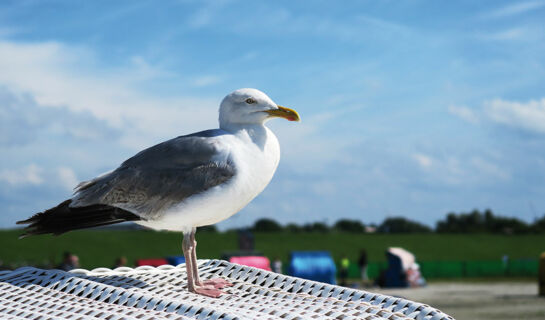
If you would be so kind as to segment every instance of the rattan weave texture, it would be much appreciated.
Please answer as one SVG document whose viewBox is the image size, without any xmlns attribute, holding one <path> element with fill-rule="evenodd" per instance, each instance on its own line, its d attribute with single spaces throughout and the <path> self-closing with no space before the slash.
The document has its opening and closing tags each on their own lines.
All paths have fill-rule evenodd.
<svg viewBox="0 0 545 320">
<path fill-rule="evenodd" d="M 440 311 L 429 306 L 399 298 L 371 293 L 287 276 L 219 260 L 199 260 L 199 269 L 202 278 L 223 277 L 234 283 L 233 287 L 223 289 L 227 294 L 215 299 L 189 293 L 186 289 L 186 274 L 184 265 L 174 266 L 167 265 L 159 267 L 118 268 L 114 270 L 101 268 L 90 271 L 80 269 L 67 272 L 26 267 L 11 271 L 0 271 L 0 319 L 32 319 L 36 320 L 59 319 L 181 319 L 373 319 L 420 319 L 425 320 L 454 319 Z"/>
</svg>

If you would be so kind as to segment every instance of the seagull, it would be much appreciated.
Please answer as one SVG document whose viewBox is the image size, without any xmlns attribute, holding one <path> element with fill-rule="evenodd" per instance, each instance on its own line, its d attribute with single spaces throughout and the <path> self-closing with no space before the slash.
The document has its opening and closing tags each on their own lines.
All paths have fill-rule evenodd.
<svg viewBox="0 0 545 320">
<path fill-rule="evenodd" d="M 280 155 L 279 142 L 271 130 L 264 125 L 270 118 L 282 118 L 292 121 L 301 121 L 295 110 L 277 105 L 264 93 L 256 89 L 244 88 L 232 92 L 222 100 L 219 110 L 219 128 L 177 137 L 141 151 L 121 164 L 118 168 L 76 186 L 74 196 L 58 205 L 17 223 L 26 225 L 22 238 L 33 235 L 44 234 L 58 235 L 73 230 L 131 221 L 146 227 L 158 230 L 181 231 L 183 235 L 182 248 L 186 263 L 188 290 L 194 293 L 217 298 L 223 293 L 220 289 L 233 285 L 224 279 L 200 280 L 197 267 L 195 234 L 197 227 L 214 224 L 226 219 L 241 210 L 265 188 L 271 180 L 279 163 Z"/>
</svg>

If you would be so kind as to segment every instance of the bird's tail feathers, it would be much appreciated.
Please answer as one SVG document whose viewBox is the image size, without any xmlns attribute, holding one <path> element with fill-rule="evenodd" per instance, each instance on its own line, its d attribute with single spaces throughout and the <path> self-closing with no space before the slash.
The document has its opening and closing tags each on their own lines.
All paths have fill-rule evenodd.
<svg viewBox="0 0 545 320">
<path fill-rule="evenodd" d="M 57 235 L 73 230 L 113 224 L 128 221 L 142 220 L 139 216 L 126 210 L 109 205 L 99 204 L 81 207 L 70 207 L 72 200 L 66 200 L 55 207 L 45 211 L 37 213 L 28 219 L 16 222 L 22 224 L 27 225 L 24 230 L 25 232 L 19 238 L 24 238 L 32 235 L 45 234 L 49 233 Z"/>
</svg>

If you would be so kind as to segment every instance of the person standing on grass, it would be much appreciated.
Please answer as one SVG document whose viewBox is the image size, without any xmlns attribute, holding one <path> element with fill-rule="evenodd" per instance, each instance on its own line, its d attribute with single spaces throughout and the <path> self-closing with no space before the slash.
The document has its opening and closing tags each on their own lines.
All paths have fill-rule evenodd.
<svg viewBox="0 0 545 320">
<path fill-rule="evenodd" d="M 69 271 L 73 269 L 79 268 L 79 260 L 78 256 L 75 255 L 67 251 L 68 252 L 64 252 L 63 256 L 63 260 L 59 266 L 56 268 L 65 271 Z"/>
<path fill-rule="evenodd" d="M 350 262 L 346 255 L 343 255 L 341 259 L 339 277 L 340 275 L 340 285 L 343 286 L 347 286 L 347 281 L 348 273 Z"/>
<path fill-rule="evenodd" d="M 116 258 L 113 269 L 126 266 L 127 265 L 127 261 L 126 257 L 122 256 Z"/>
<path fill-rule="evenodd" d="M 272 271 L 279 274 L 282 274 L 282 261 L 277 257 L 275 257 L 272 264 Z"/>
<path fill-rule="evenodd" d="M 365 249 L 361 249 L 359 258 L 358 263 L 361 273 L 361 278 L 363 282 L 367 282 L 369 279 L 368 280 L 367 270 L 368 264 L 367 253 Z"/>
</svg>

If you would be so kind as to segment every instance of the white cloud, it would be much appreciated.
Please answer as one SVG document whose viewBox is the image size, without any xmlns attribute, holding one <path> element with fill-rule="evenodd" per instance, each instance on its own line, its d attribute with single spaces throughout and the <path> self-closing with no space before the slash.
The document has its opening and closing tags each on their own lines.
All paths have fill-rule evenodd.
<svg viewBox="0 0 545 320">
<path fill-rule="evenodd" d="M 474 167 L 482 173 L 486 174 L 490 176 L 495 177 L 502 180 L 507 180 L 511 177 L 508 171 L 495 164 L 480 157 L 473 157 L 470 162 L 473 167 Z"/>
<path fill-rule="evenodd" d="M 479 39 L 485 40 L 504 41 L 521 40 L 525 40 L 523 39 L 529 40 L 529 34 L 530 34 L 529 30 L 525 28 L 518 27 L 516 28 L 512 28 L 495 32 L 487 33 L 479 33 L 475 35 Z"/>
<path fill-rule="evenodd" d="M 545 6 L 545 1 L 526 1 L 524 2 L 516 2 L 512 4 L 496 9 L 486 13 L 481 17 L 485 18 L 503 18 L 512 16 L 528 12 L 539 9 Z"/>
<path fill-rule="evenodd" d="M 414 161 L 424 170 L 421 174 L 422 176 L 417 179 L 430 185 L 445 186 L 460 186 L 464 184 L 481 184 L 483 181 L 490 182 L 506 181 L 510 179 L 511 175 L 508 168 L 504 168 L 501 164 L 501 159 L 491 154 L 472 155 L 462 154 L 455 151 L 451 153 L 441 154 L 436 151 L 432 155 L 419 153 L 415 153 L 411 155 Z"/>
<path fill-rule="evenodd" d="M 203 6 L 198 10 L 190 15 L 187 21 L 188 25 L 192 28 L 197 29 L 207 27 L 215 21 L 213 20 L 217 20 L 219 15 L 221 18 L 221 14 L 224 10 L 225 6 L 229 5 L 230 1 L 218 1 L 205 2 Z"/>
<path fill-rule="evenodd" d="M 197 87 L 204 87 L 219 83 L 221 81 L 221 77 L 220 76 L 212 75 L 209 75 L 205 76 L 201 76 L 196 78 L 192 81 L 194 86 Z"/>
<path fill-rule="evenodd" d="M 1 181 L 15 187 L 26 186 L 38 186 L 43 184 L 47 181 L 47 185 L 59 185 L 70 191 L 77 185 L 79 181 L 76 176 L 75 172 L 70 167 L 58 167 L 54 170 L 48 171 L 39 165 L 33 164 L 18 168 L 0 170 L 0 181 Z"/>
<path fill-rule="evenodd" d="M 42 184 L 44 180 L 42 176 L 43 172 L 42 168 L 34 164 L 29 165 L 21 168 L 15 169 L 5 169 L 0 172 L 0 180 L 12 186 L 37 185 Z"/>
<path fill-rule="evenodd" d="M 456 106 L 452 105 L 448 107 L 449 114 L 450 113 L 470 123 L 471 123 L 475 124 L 479 122 L 479 119 L 475 112 L 469 108 L 464 106 Z"/>
<path fill-rule="evenodd" d="M 141 148 L 154 141 L 186 132 L 190 132 L 217 125 L 217 105 L 221 99 L 204 99 L 189 97 L 168 97 L 142 93 L 138 87 L 140 83 L 163 75 L 172 76 L 152 66 L 141 57 L 133 57 L 131 65 L 126 68 L 108 68 L 100 65 L 96 60 L 92 51 L 85 48 L 68 46 L 56 42 L 34 43 L 20 43 L 0 41 L 0 83 L 13 92 L 30 94 L 40 105 L 52 107 L 65 107 L 72 111 L 82 111 L 89 112 L 98 119 L 105 121 L 111 126 L 123 132 L 122 142 L 134 148 Z"/>
<path fill-rule="evenodd" d="M 109 134 L 116 144 L 136 150 L 144 148 L 173 136 L 217 127 L 217 110 L 222 97 L 204 98 L 197 97 L 156 95 L 141 91 L 142 84 L 154 83 L 160 78 L 201 86 L 210 85 L 222 80 L 218 75 L 208 75 L 181 79 L 152 65 L 140 56 L 128 57 L 129 67 L 114 67 L 102 65 L 92 50 L 82 47 L 69 46 L 58 42 L 20 43 L 0 40 L 0 86 L 4 86 L 9 93 L 15 96 L 26 96 L 42 109 L 69 111 L 70 114 L 88 114 L 74 125 L 71 117 L 64 122 L 55 121 L 47 125 L 48 130 L 63 132 L 77 138 L 99 141 L 104 139 L 104 126 L 116 134 Z M 331 113 L 305 117 L 302 124 L 273 122 L 269 125 L 278 127 L 277 133 L 281 141 L 284 163 L 311 171 L 319 170 L 333 161 L 347 158 L 345 148 L 355 142 L 321 133 L 321 124 L 331 118 Z M 23 128 L 14 126 L 12 136 L 18 137 Z M 96 124 L 89 125 L 86 119 L 92 119 L 96 122 L 105 124 L 100 127 Z M 44 127 L 43 121 L 37 119 L 40 128 Z M 335 117 L 341 116 L 342 112 L 336 110 Z M 8 111 L 17 114 L 13 108 Z M 78 173 L 80 168 L 73 167 Z M 14 108 L 20 108 L 19 103 Z"/>
<path fill-rule="evenodd" d="M 344 15 L 342 19 L 335 19 L 323 14 L 317 14 L 310 11 L 303 13 L 288 7 L 280 6 L 267 2 L 249 2 L 245 7 L 245 12 L 252 12 L 242 16 L 237 6 L 228 6 L 218 7 L 214 1 L 214 7 L 207 6 L 193 14 L 188 21 L 190 27 L 199 28 L 212 26 L 221 28 L 221 30 L 241 35 L 255 34 L 262 36 L 270 34 L 284 35 L 298 35 L 323 37 L 334 41 L 351 42 L 368 42 L 370 38 L 375 42 L 383 40 L 382 35 L 389 39 L 394 38 L 398 39 L 415 35 L 410 27 L 391 21 L 363 14 Z"/>
<path fill-rule="evenodd" d="M 188 20 L 188 25 L 193 28 L 201 28 L 209 25 L 213 19 L 213 13 L 209 8 L 205 8 L 198 11 L 191 16 Z"/>
<path fill-rule="evenodd" d="M 68 190 L 73 190 L 73 188 L 77 185 L 79 181 L 77 178 L 75 173 L 71 168 L 67 167 L 59 167 L 58 169 L 57 167 L 57 172 L 59 181 L 62 185 L 64 187 Z"/>
<path fill-rule="evenodd" d="M 537 133 L 545 133 L 545 97 L 540 100 L 531 100 L 525 103 L 521 102 L 498 99 L 485 102 L 484 109 L 487 116 L 493 121 L 500 124 L 515 128 Z"/>
<path fill-rule="evenodd" d="M 424 168 L 428 168 L 432 166 L 433 165 L 433 161 L 431 157 L 420 153 L 416 153 L 412 155 L 413 159 L 415 160 L 420 167 Z"/>
<path fill-rule="evenodd" d="M 301 123 L 296 123 L 284 121 L 270 121 L 268 124 L 273 130 L 279 139 L 282 157 L 281 164 L 287 163 L 299 172 L 320 172 L 327 169 L 333 163 L 343 163 L 351 161 L 353 157 L 358 157 L 357 145 L 362 138 L 356 135 L 352 136 L 338 136 L 335 131 L 331 131 L 326 134 L 322 132 L 327 122 L 331 122 L 335 118 L 339 118 L 350 112 L 349 108 L 344 110 L 337 110 L 336 114 L 329 112 L 325 112 L 307 116 L 303 118 Z"/>
<path fill-rule="evenodd" d="M 100 142 L 106 139 L 114 139 L 119 136 L 119 132 L 110 127 L 103 121 L 98 120 L 88 112 L 73 112 L 64 107 L 54 108 L 39 105 L 29 94 L 16 94 L 0 85 L 0 146 L 22 147 L 31 143 L 42 137 L 47 137 L 48 145 L 54 144 L 60 137 L 66 144 L 66 139 L 74 139 L 80 142 L 96 141 Z"/>
</svg>

